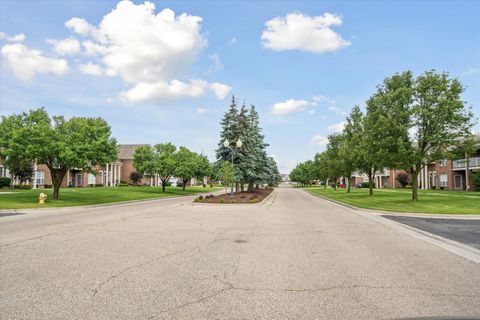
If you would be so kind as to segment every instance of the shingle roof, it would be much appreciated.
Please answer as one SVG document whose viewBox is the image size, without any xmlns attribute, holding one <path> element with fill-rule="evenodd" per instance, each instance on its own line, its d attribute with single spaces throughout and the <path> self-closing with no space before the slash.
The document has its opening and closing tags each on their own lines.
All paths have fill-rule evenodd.
<svg viewBox="0 0 480 320">
<path fill-rule="evenodd" d="M 122 145 L 118 145 L 119 149 L 119 159 L 133 159 L 133 156 L 136 149 L 141 146 L 148 146 L 148 144 L 120 144 Z"/>
</svg>

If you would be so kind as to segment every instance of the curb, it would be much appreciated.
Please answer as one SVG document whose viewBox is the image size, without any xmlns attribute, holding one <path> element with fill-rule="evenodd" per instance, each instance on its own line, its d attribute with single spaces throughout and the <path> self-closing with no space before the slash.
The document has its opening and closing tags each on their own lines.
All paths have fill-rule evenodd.
<svg viewBox="0 0 480 320">
<path fill-rule="evenodd" d="M 400 215 L 412 217 L 430 218 L 447 219 L 455 219 L 476 220 L 480 220 L 480 214 L 441 214 L 437 213 L 405 212 L 385 211 L 365 208 L 358 207 L 333 199 L 326 197 L 327 196 L 313 194 L 303 189 L 302 190 L 311 195 L 331 202 L 349 208 L 353 210 L 359 210 L 379 215 Z"/>
<path fill-rule="evenodd" d="M 426 242 L 455 254 L 480 265 L 480 250 L 466 245 L 459 242 L 442 237 L 423 230 L 419 229 L 382 217 L 381 211 L 365 211 L 360 208 L 351 206 L 322 196 L 317 196 L 307 192 L 310 195 L 327 201 L 337 206 L 344 208 L 351 212 L 373 221 L 377 222 L 397 231 L 399 231 L 412 237 Z"/>
<path fill-rule="evenodd" d="M 249 205 L 258 206 L 263 205 L 261 206 L 269 205 L 265 203 L 268 200 L 275 194 L 276 197 L 277 191 L 278 193 L 277 188 L 273 188 L 275 189 L 265 198 L 260 202 L 254 203 L 233 203 L 235 204 L 229 203 L 214 203 L 196 202 L 192 201 L 192 205 L 194 206 L 198 205 L 203 206 L 216 206 L 220 205 L 227 206 L 242 206 Z M 275 199 L 271 202 L 273 203 Z"/>
</svg>

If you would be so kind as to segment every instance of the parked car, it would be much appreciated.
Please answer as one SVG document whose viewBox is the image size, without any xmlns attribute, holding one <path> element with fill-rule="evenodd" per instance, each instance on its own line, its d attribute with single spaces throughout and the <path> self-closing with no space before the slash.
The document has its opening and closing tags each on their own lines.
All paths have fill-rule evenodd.
<svg viewBox="0 0 480 320">
<path fill-rule="evenodd" d="M 183 187 L 183 181 L 179 180 L 177 180 L 175 184 L 176 184 L 177 187 Z"/>
</svg>

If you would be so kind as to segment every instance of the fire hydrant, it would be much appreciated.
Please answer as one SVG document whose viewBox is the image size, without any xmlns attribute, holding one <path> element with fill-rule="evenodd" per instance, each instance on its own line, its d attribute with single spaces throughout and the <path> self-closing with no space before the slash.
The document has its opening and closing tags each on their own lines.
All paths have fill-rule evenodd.
<svg viewBox="0 0 480 320">
<path fill-rule="evenodd" d="M 45 204 L 45 200 L 47 199 L 47 195 L 42 192 L 43 193 L 40 193 L 38 200 L 39 198 L 39 204 Z"/>
</svg>

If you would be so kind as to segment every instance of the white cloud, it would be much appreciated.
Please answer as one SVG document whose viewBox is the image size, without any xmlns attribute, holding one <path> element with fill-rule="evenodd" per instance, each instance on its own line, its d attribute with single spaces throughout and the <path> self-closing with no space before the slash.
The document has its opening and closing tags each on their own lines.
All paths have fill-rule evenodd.
<svg viewBox="0 0 480 320">
<path fill-rule="evenodd" d="M 337 114 L 344 116 L 348 115 L 348 113 L 344 110 L 336 106 L 332 105 L 333 106 L 329 106 L 329 110 Z"/>
<path fill-rule="evenodd" d="M 283 115 L 304 110 L 308 104 L 309 103 L 305 100 L 298 100 L 290 99 L 283 102 L 281 102 L 277 103 L 272 106 L 272 113 L 276 115 Z"/>
<path fill-rule="evenodd" d="M 310 143 L 314 145 L 323 146 L 327 145 L 328 143 L 328 138 L 321 135 L 314 135 L 311 139 Z"/>
<path fill-rule="evenodd" d="M 196 110 L 198 114 L 203 114 L 208 112 L 211 110 L 204 108 L 197 108 L 197 110 Z"/>
<path fill-rule="evenodd" d="M 155 5 L 148 1 L 137 5 L 129 0 L 119 2 L 111 12 L 104 16 L 98 26 L 90 25 L 86 20 L 79 18 L 71 18 L 65 25 L 77 33 L 89 38 L 82 42 L 86 56 L 99 56 L 106 74 L 110 76 L 119 75 L 131 88 L 122 93 L 123 98 L 130 102 L 141 101 L 162 101 L 187 97 L 196 97 L 204 94 L 207 88 L 221 98 L 230 87 L 214 83 L 209 84 L 203 80 L 180 80 L 189 70 L 207 44 L 207 40 L 201 32 L 202 17 L 185 14 L 176 15 L 171 9 L 165 9 L 155 14 Z"/>
<path fill-rule="evenodd" d="M 208 69 L 207 73 L 211 74 L 212 73 L 223 70 L 224 68 L 223 64 L 221 63 L 219 55 L 216 53 L 209 55 L 209 59 L 211 60 L 211 64 Z"/>
<path fill-rule="evenodd" d="M 198 79 L 190 80 L 188 83 L 177 80 L 173 80 L 169 82 L 165 82 L 161 81 L 153 83 L 154 82 L 142 82 L 130 89 L 122 93 L 122 97 L 128 102 L 162 101 L 163 102 L 177 99 L 180 97 L 189 97 L 194 98 L 203 95 L 208 85 L 206 81 Z"/>
<path fill-rule="evenodd" d="M 263 46 L 276 51 L 287 50 L 301 50 L 319 53 L 330 51 L 335 51 L 351 45 L 351 42 L 344 39 L 330 28 L 333 26 L 338 26 L 342 24 L 342 20 L 340 16 L 329 13 L 324 13 L 323 15 L 311 17 L 298 12 L 288 14 L 284 17 L 277 17 L 266 22 L 265 24 L 266 28 L 263 32 L 261 37 Z"/>
<path fill-rule="evenodd" d="M 103 69 L 100 65 L 92 63 L 93 62 L 89 62 L 85 64 L 80 64 L 78 67 L 79 71 L 85 74 L 90 75 L 96 76 L 100 76 L 104 74 L 104 70 Z"/>
<path fill-rule="evenodd" d="M 6 33 L 2 32 L 0 32 L 0 39 L 4 39 L 8 41 L 9 42 L 22 42 L 25 40 L 26 36 L 22 33 L 18 34 L 14 36 L 9 37 Z"/>
<path fill-rule="evenodd" d="M 236 37 L 232 37 L 230 41 L 229 40 L 229 44 L 233 45 L 237 43 L 238 41 Z"/>
<path fill-rule="evenodd" d="M 327 128 L 328 131 L 334 132 L 338 132 L 338 133 L 342 132 L 347 122 L 343 121 L 342 122 L 330 125 Z"/>
<path fill-rule="evenodd" d="M 49 73 L 57 75 L 63 75 L 70 71 L 66 60 L 45 57 L 40 50 L 30 49 L 22 44 L 16 43 L 18 44 L 7 44 L 2 47 L 1 52 L 8 66 L 13 72 L 16 78 L 23 80 L 29 80 L 34 78 L 37 73 L 45 74 Z"/>
<path fill-rule="evenodd" d="M 232 88 L 230 86 L 220 83 L 217 82 L 209 84 L 209 89 L 213 91 L 213 92 L 217 98 L 223 100 L 230 92 Z"/>
<path fill-rule="evenodd" d="M 326 103 L 335 104 L 336 102 L 336 100 L 332 98 L 322 95 L 315 95 L 317 96 L 313 96 L 312 99 L 314 102 L 319 103 L 325 102 Z"/>
<path fill-rule="evenodd" d="M 74 17 L 66 22 L 65 21 L 65 26 L 70 29 L 74 32 L 78 34 L 86 36 L 94 30 L 94 27 L 90 25 L 87 21 L 81 18 Z"/>
<path fill-rule="evenodd" d="M 47 39 L 47 42 L 53 46 L 56 53 L 60 55 L 71 55 L 80 52 L 80 42 L 76 39 L 72 37 L 69 38 L 60 40 L 52 39 Z"/>
</svg>

